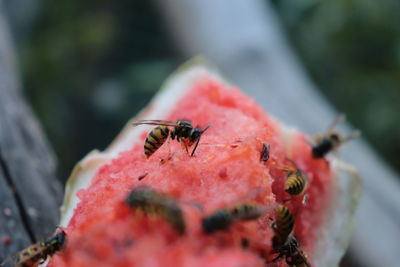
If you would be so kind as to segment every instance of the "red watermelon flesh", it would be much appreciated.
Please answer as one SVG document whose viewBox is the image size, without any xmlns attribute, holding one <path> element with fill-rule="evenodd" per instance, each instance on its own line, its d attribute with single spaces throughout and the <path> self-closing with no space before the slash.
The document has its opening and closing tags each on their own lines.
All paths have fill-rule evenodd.
<svg viewBox="0 0 400 267">
<path fill-rule="evenodd" d="M 284 191 L 285 172 L 281 168 L 289 163 L 286 158 L 294 160 L 300 169 L 306 173 L 309 179 L 306 205 L 301 205 L 302 197 L 285 202 L 296 215 L 295 234 L 312 263 L 314 257 L 313 253 L 324 224 L 324 219 L 331 209 L 335 191 L 335 176 L 329 162 L 324 159 L 313 159 L 306 136 L 296 131 L 286 131 L 277 120 L 267 114 L 251 99 L 235 88 L 205 73 L 192 81 L 169 113 L 163 118 L 151 118 L 173 120 L 185 119 L 202 128 L 211 123 L 210 128 L 204 133 L 194 157 L 190 157 L 177 141 L 166 143 L 147 160 L 144 154 L 143 145 L 150 127 L 140 126 L 141 134 L 139 140 L 101 167 L 92 179 L 89 188 L 78 191 L 77 195 L 80 200 L 65 230 L 68 235 L 68 242 L 63 252 L 52 259 L 51 266 L 247 266 L 263 266 L 267 263 L 273 266 L 288 266 L 283 260 L 272 264 L 271 246 L 273 209 L 267 209 L 290 198 Z M 177 199 L 184 213 L 186 233 L 180 236 L 163 217 L 155 215 L 148 216 L 139 211 L 134 212 L 123 203 L 131 189 L 143 184 Z M 245 202 L 257 203 L 266 207 L 266 214 L 258 220 L 236 223 L 227 230 L 208 235 L 204 234 L 201 227 L 201 219 L 219 209 L 236 205 Z M 270 156 L 267 162 L 259 161 L 263 144 L 270 144 Z M 241 243 L 245 238 L 250 242 L 245 249 Z M 146 112 L 151 113 L 154 107 L 150 106 Z M 173 156 L 167 160 L 170 150 Z M 162 164 L 161 159 L 167 159 Z"/>
</svg>

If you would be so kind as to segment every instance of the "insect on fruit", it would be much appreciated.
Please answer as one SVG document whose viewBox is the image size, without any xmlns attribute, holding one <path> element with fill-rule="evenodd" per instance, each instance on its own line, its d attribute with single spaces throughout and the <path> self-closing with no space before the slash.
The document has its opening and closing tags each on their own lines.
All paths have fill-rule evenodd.
<svg viewBox="0 0 400 267">
<path fill-rule="evenodd" d="M 295 218 L 288 208 L 284 205 L 279 205 L 279 206 L 275 208 L 275 220 L 272 226 L 273 229 L 275 234 L 272 241 L 274 250 L 276 250 L 283 246 L 286 242 L 293 229 L 294 225 Z"/>
<path fill-rule="evenodd" d="M 286 263 L 290 266 L 301 267 L 311 267 L 311 264 L 310 264 L 304 251 L 300 249 L 300 245 L 298 241 L 295 237 L 294 235 L 289 235 L 284 245 L 273 251 L 275 253 L 279 253 L 277 257 L 272 260 L 272 262 L 274 262 L 281 258 L 285 258 Z"/>
<path fill-rule="evenodd" d="M 202 219 L 202 227 L 204 232 L 208 234 L 212 233 L 217 231 L 226 230 L 233 224 L 240 221 L 245 221 L 257 219 L 267 212 L 274 209 L 277 205 L 266 206 L 260 205 L 255 203 L 244 202 L 224 208 L 218 210 Z M 266 191 L 264 190 L 266 189 L 256 188 L 249 191 L 244 197 L 244 199 L 250 199 L 255 197 Z"/>
<path fill-rule="evenodd" d="M 283 257 L 285 258 L 286 262 L 289 266 L 294 266 L 303 267 L 305 266 L 310 267 L 306 254 L 299 248 L 299 243 L 292 233 L 294 227 L 295 217 L 285 205 L 279 205 L 275 210 L 276 215 L 275 220 L 272 226 L 275 234 L 272 240 L 273 249 L 271 253 L 280 253 L 273 261 L 273 262 Z"/>
<path fill-rule="evenodd" d="M 340 114 L 334 121 L 328 129 L 326 133 L 315 136 L 311 142 L 312 148 L 312 156 L 315 158 L 321 158 L 326 156 L 329 152 L 337 150 L 342 144 L 346 142 L 356 138 L 360 136 L 360 131 L 354 131 L 345 137 L 337 131 L 333 130 L 336 125 L 345 119 L 345 114 Z"/>
<path fill-rule="evenodd" d="M 294 166 L 286 166 L 281 169 L 285 170 L 287 172 L 287 176 L 284 189 L 288 194 L 293 195 L 298 195 L 303 194 L 305 190 L 308 183 L 308 178 L 306 174 L 298 168 L 297 164 L 292 160 L 287 158 L 286 159 Z"/>
<path fill-rule="evenodd" d="M 18 253 L 17 255 L 11 258 L 11 260 L 16 266 L 21 267 L 31 267 L 36 266 L 41 263 L 45 262 L 48 257 L 50 257 L 56 253 L 61 250 L 65 243 L 66 239 L 66 233 L 62 230 L 53 236 L 44 241 L 41 241 L 31 245 Z M 5 261 L 0 265 L 5 267 L 8 261 Z"/>
<path fill-rule="evenodd" d="M 162 216 L 179 234 L 185 234 L 185 224 L 183 214 L 175 199 L 169 196 L 162 193 L 156 191 L 150 188 L 145 186 L 141 186 L 133 189 L 129 194 L 125 202 L 130 208 L 135 209 L 141 209 L 144 213 L 149 214 L 158 214 Z"/>
<path fill-rule="evenodd" d="M 179 143 L 181 141 L 189 155 L 188 148 L 195 144 L 195 146 L 190 155 L 193 156 L 196 150 L 200 140 L 201 136 L 210 126 L 210 124 L 202 130 L 198 127 L 194 128 L 190 121 L 183 120 L 179 120 L 175 122 L 171 121 L 161 120 L 140 120 L 133 123 L 133 126 L 144 125 L 159 125 L 151 131 L 148 135 L 145 141 L 144 148 L 144 152 L 147 158 L 148 158 L 158 149 L 162 146 L 170 136 L 172 140 L 176 139 Z"/>
<path fill-rule="evenodd" d="M 227 230 L 230 226 L 236 222 L 240 221 L 244 221 L 256 219 L 263 215 L 266 211 L 266 209 L 260 205 L 248 203 L 243 203 L 229 208 L 225 208 L 218 210 L 210 215 L 202 219 L 202 223 L 203 231 L 208 234 L 218 231 L 223 230 Z"/>
</svg>

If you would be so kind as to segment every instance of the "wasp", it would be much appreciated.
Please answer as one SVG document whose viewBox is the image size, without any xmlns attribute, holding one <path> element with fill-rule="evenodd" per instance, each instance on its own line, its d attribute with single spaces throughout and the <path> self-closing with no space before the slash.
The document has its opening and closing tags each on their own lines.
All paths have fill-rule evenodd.
<svg viewBox="0 0 400 267">
<path fill-rule="evenodd" d="M 279 206 L 275 208 L 275 221 L 272 226 L 273 229 L 275 234 L 272 241 L 274 250 L 277 250 L 285 244 L 294 227 L 294 223 L 295 219 L 294 215 L 290 212 L 289 208 L 284 205 L 279 205 Z"/>
<path fill-rule="evenodd" d="M 279 253 L 277 257 L 276 258 L 272 260 L 274 262 L 281 258 L 285 258 L 286 263 L 290 266 L 301 267 L 311 267 L 311 265 L 308 260 L 306 253 L 304 251 L 300 249 L 300 245 L 298 241 L 294 235 L 289 235 L 286 241 L 282 246 L 277 249 L 274 250 L 275 253 Z"/>
<path fill-rule="evenodd" d="M 142 186 L 132 189 L 125 201 L 128 206 L 133 209 L 141 209 L 144 213 L 149 214 L 158 214 L 165 218 L 166 221 L 180 234 L 185 234 L 185 224 L 183 214 L 175 199 L 162 193 L 156 191 L 146 186 Z"/>
<path fill-rule="evenodd" d="M 195 146 L 190 155 L 193 156 L 196 150 L 202 135 L 210 126 L 210 124 L 202 130 L 198 127 L 193 127 L 192 123 L 188 121 L 184 120 L 179 120 L 175 122 L 171 121 L 161 120 L 140 120 L 133 123 L 133 126 L 144 125 L 159 125 L 151 131 L 148 135 L 145 141 L 144 148 L 144 152 L 147 158 L 148 158 L 158 149 L 162 146 L 170 136 L 172 140 L 176 139 L 179 143 L 181 141 L 189 155 L 188 148 L 195 144 Z"/>
<path fill-rule="evenodd" d="M 18 253 L 18 254 L 11 259 L 17 267 L 32 267 L 45 262 L 47 258 L 53 255 L 57 252 L 61 250 L 65 243 L 66 239 L 66 233 L 62 230 L 53 236 L 44 241 L 41 241 L 31 245 Z M 1 263 L 1 266 L 5 266 L 8 261 Z"/>
<path fill-rule="evenodd" d="M 229 208 L 225 208 L 218 210 L 210 215 L 202 219 L 202 227 L 204 232 L 208 234 L 218 231 L 227 229 L 236 222 L 241 221 L 253 220 L 258 218 L 264 214 L 265 210 L 262 206 L 255 204 L 247 203 L 243 203 Z"/>
<path fill-rule="evenodd" d="M 306 254 L 299 248 L 299 243 L 295 237 L 292 233 L 294 227 L 295 217 L 286 206 L 280 205 L 275 208 L 275 221 L 272 227 L 274 231 L 274 236 L 272 240 L 273 253 L 280 253 L 273 261 L 275 261 L 284 256 L 286 261 L 289 266 L 299 266 L 297 267 L 305 266 L 310 267 L 310 263 L 309 265 Z"/>
<path fill-rule="evenodd" d="M 356 138 L 360 136 L 360 131 L 354 131 L 347 136 L 344 136 L 334 129 L 336 125 L 345 119 L 345 114 L 340 114 L 334 121 L 328 129 L 326 133 L 315 136 L 312 142 L 312 156 L 315 158 L 321 158 L 326 156 L 329 152 L 337 150 L 342 144 L 346 142 Z"/>
<path fill-rule="evenodd" d="M 281 169 L 285 170 L 287 172 L 287 176 L 284 189 L 288 194 L 297 196 L 298 195 L 302 194 L 305 190 L 308 182 L 308 178 L 306 174 L 298 168 L 297 164 L 292 160 L 287 158 L 285 159 L 291 162 L 293 166 L 286 166 Z"/>
</svg>

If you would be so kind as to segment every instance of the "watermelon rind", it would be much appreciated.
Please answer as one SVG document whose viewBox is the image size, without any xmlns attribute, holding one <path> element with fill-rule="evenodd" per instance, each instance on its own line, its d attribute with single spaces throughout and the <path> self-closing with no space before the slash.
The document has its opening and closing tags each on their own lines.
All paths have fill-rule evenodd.
<svg viewBox="0 0 400 267">
<path fill-rule="evenodd" d="M 146 108 L 141 111 L 138 115 L 129 120 L 115 140 L 103 151 L 94 150 L 77 163 L 70 176 L 66 185 L 64 201 L 61 210 L 61 219 L 60 226 L 67 226 L 79 201 L 77 194 L 79 190 L 88 188 L 99 169 L 113 159 L 117 157 L 120 152 L 131 149 L 135 145 L 141 142 L 140 135 L 152 126 L 132 127 L 132 122 L 141 119 L 163 119 L 171 113 L 176 104 L 187 92 L 195 82 L 206 77 L 210 77 L 229 88 L 230 84 L 222 76 L 208 61 L 200 57 L 196 57 L 185 64 L 172 74 Z M 351 233 L 354 227 L 353 217 L 361 194 L 362 180 L 355 168 L 341 161 L 334 155 L 327 158 L 331 167 L 334 179 L 333 186 L 333 193 L 330 205 L 325 212 L 323 225 L 319 227 L 320 232 L 312 253 L 313 261 L 316 266 L 338 266 L 348 246 Z M 298 132 L 296 129 L 281 124 L 281 131 L 288 148 Z"/>
</svg>

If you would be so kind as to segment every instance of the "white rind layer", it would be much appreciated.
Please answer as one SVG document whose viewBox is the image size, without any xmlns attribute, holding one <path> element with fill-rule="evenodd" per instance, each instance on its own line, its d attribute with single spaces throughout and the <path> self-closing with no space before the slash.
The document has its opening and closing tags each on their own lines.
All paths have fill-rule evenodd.
<svg viewBox="0 0 400 267">
<path fill-rule="evenodd" d="M 315 266 L 323 266 L 330 267 L 339 266 L 340 261 L 349 245 L 351 233 L 355 225 L 354 220 L 354 216 L 361 194 L 362 184 L 362 180 L 357 170 L 350 165 L 345 163 L 334 157 L 330 157 L 329 161 L 333 170 L 334 178 L 334 185 L 330 208 L 324 217 L 324 223 L 320 230 L 319 239 L 317 240 L 313 254 L 313 258 Z"/>
<path fill-rule="evenodd" d="M 145 130 L 142 128 L 132 127 L 132 122 L 141 119 L 164 119 L 171 113 L 177 102 L 191 87 L 193 83 L 206 76 L 212 77 L 224 84 L 228 84 L 216 70 L 201 58 L 195 58 L 181 67 L 168 79 L 159 92 L 145 109 L 127 123 L 121 132 L 106 150 L 102 152 L 96 150 L 91 152 L 75 166 L 67 182 L 64 201 L 61 211 L 61 226 L 67 226 L 79 201 L 76 195 L 77 191 L 87 188 L 100 167 L 108 163 L 121 152 L 131 148 L 140 141 L 139 135 Z M 353 228 L 353 217 L 361 191 L 361 179 L 355 169 L 333 157 L 329 158 L 333 171 L 335 187 L 331 207 L 327 209 L 324 224 L 320 228 L 320 233 L 313 255 L 313 260 L 316 266 L 338 266 L 339 262 L 348 246 L 350 235 Z M 281 131 L 285 139 L 288 149 L 296 130 L 291 128 L 281 125 Z"/>
</svg>

